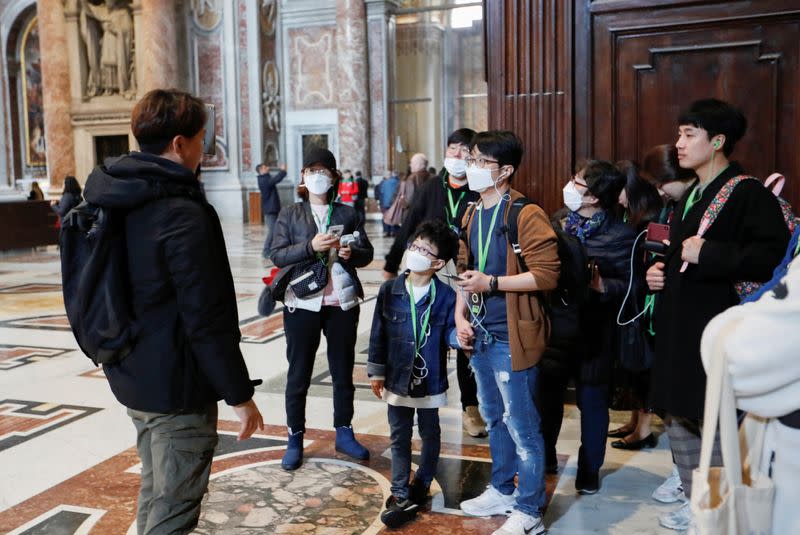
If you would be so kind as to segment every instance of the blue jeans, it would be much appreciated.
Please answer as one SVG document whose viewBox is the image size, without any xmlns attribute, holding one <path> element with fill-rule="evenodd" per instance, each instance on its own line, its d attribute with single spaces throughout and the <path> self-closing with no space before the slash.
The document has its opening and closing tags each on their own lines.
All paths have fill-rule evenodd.
<svg viewBox="0 0 800 535">
<path fill-rule="evenodd" d="M 414 413 L 417 412 L 419 433 L 422 439 L 421 461 L 414 478 L 423 481 L 426 487 L 430 485 L 436 474 L 440 450 L 440 430 L 438 408 L 428 409 L 417 409 L 388 405 L 388 418 L 391 434 L 392 461 L 391 466 L 391 492 L 400 502 L 409 496 L 409 481 L 411 466 L 411 443 L 413 428 Z"/>
<path fill-rule="evenodd" d="M 265 240 L 262 252 L 262 256 L 265 258 L 269 257 L 272 233 L 276 223 L 278 215 L 277 213 L 265 213 L 263 215 L 265 222 L 267 232 L 266 233 Z"/>
<path fill-rule="evenodd" d="M 515 491 L 514 478 L 518 472 L 519 491 L 515 509 L 532 516 L 541 516 L 541 511 L 545 504 L 544 449 L 539 412 L 534 402 L 539 370 L 536 366 L 520 371 L 512 371 L 509 344 L 504 342 L 481 340 L 475 340 L 474 352 L 470 364 L 475 373 L 478 390 L 479 410 L 487 425 L 492 463 L 491 485 L 504 495 L 510 495 Z"/>
</svg>

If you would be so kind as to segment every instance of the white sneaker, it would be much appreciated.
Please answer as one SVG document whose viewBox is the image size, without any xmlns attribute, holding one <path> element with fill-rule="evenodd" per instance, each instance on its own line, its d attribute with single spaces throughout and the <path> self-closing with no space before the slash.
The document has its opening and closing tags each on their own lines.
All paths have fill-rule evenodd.
<svg viewBox="0 0 800 535">
<path fill-rule="evenodd" d="M 506 522 L 498 530 L 494 531 L 492 535 L 539 535 L 545 533 L 545 530 L 542 518 L 529 515 L 515 509 Z"/>
<path fill-rule="evenodd" d="M 683 490 L 682 483 L 677 469 L 675 466 L 671 474 L 658 488 L 654 490 L 651 496 L 655 500 L 666 504 L 675 503 L 679 501 L 687 501 Z"/>
<path fill-rule="evenodd" d="M 672 512 L 659 517 L 659 521 L 660 525 L 668 529 L 679 531 L 687 531 L 692 523 L 692 514 L 689 502 L 686 502 L 678 509 Z"/>
<path fill-rule="evenodd" d="M 503 515 L 511 513 L 516 502 L 516 500 L 513 495 L 504 495 L 491 485 L 488 485 L 485 491 L 477 497 L 460 503 L 460 508 L 465 514 L 475 516 L 482 516 Z"/>
</svg>

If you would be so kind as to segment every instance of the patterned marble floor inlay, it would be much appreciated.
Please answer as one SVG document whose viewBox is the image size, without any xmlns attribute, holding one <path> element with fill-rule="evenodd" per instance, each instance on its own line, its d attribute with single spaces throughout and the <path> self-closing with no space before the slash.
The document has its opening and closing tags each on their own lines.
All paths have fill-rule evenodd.
<svg viewBox="0 0 800 535">
<path fill-rule="evenodd" d="M 10 399 L 0 400 L 0 451 L 10 448 L 97 412 L 102 409 L 97 408 Z"/>
<path fill-rule="evenodd" d="M 22 318 L 4 321 L 0 322 L 0 327 L 18 328 L 42 330 L 71 331 L 70 326 L 66 314 L 50 315 Z"/>
<path fill-rule="evenodd" d="M 195 531 L 199 535 L 222 533 L 233 535 L 259 535 L 266 532 L 314 534 L 365 533 L 374 524 L 383 506 L 384 496 L 379 482 L 360 466 L 320 459 L 316 461 L 307 460 L 299 470 L 292 472 L 283 471 L 278 463 L 245 466 L 215 475 L 209 486 L 209 494 L 204 502 L 199 524 Z"/>
<path fill-rule="evenodd" d="M 36 293 L 57 292 L 61 292 L 62 288 L 61 284 L 50 284 L 28 283 L 27 284 L 23 284 L 11 286 L 4 286 L 0 287 L 0 294 L 25 294 Z"/>
<path fill-rule="evenodd" d="M 73 350 L 69 349 L 60 349 L 24 346 L 4 344 L 0 344 L 0 371 L 11 370 L 23 366 L 60 356 Z"/>
</svg>

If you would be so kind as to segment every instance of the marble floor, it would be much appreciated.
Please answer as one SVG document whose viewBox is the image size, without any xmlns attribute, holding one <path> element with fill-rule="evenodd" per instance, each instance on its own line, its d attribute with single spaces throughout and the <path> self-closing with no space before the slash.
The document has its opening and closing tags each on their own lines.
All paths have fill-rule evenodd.
<svg viewBox="0 0 800 535">
<path fill-rule="evenodd" d="M 0 254 L 0 532 L 14 535 L 55 534 L 135 534 L 134 515 L 140 465 L 134 446 L 136 433 L 124 410 L 114 399 L 101 372 L 78 350 L 64 315 L 56 247 Z M 355 429 L 372 453 L 371 462 L 354 463 L 334 453 L 330 380 L 325 358 L 317 359 L 307 410 L 306 463 L 298 472 L 285 473 L 278 465 L 286 444 L 282 391 L 287 367 L 281 314 L 263 318 L 255 310 L 265 271 L 260 255 L 263 227 L 225 224 L 225 234 L 237 292 L 243 352 L 252 377 L 264 379 L 255 397 L 268 425 L 263 432 L 246 442 L 236 442 L 236 418 L 228 406 L 220 405 L 220 443 L 215 454 L 210 486 L 196 534 L 244 534 L 264 533 L 363 534 L 385 531 L 378 517 L 389 490 L 389 434 L 385 405 L 372 396 L 365 369 L 370 320 L 381 279 L 382 258 L 389 245 L 387 238 L 373 238 L 377 260 L 360 274 L 366 291 L 357 343 Z M 558 448 L 560 464 L 559 475 L 548 477 L 548 505 L 545 521 L 551 535 L 595 533 L 621 534 L 672 533 L 658 527 L 657 516 L 676 507 L 654 503 L 648 495 L 672 469 L 666 435 L 661 435 L 657 449 L 628 453 L 609 448 L 602 474 L 602 491 L 594 496 L 576 496 L 574 488 L 579 431 L 579 412 L 568 404 Z M 449 405 L 440 411 L 442 427 L 442 456 L 430 506 L 415 523 L 395 532 L 489 534 L 505 519 L 462 517 L 457 503 L 480 493 L 488 481 L 491 467 L 487 442 L 463 434 L 455 365 L 451 363 Z M 612 411 L 612 426 L 624 421 L 626 414 Z M 375 221 L 367 229 L 371 237 L 381 234 Z"/>
</svg>

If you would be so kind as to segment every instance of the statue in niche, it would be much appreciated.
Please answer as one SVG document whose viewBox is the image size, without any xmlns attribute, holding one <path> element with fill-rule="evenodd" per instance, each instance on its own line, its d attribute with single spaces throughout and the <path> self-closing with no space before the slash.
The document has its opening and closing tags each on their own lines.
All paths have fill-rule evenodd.
<svg viewBox="0 0 800 535">
<path fill-rule="evenodd" d="M 124 98 L 130 100 L 136 96 L 136 87 L 133 54 L 133 22 L 131 11 L 130 0 L 80 0 L 80 31 L 86 50 L 88 73 L 86 84 L 86 98 L 119 94 Z"/>
<path fill-rule="evenodd" d="M 276 65 L 273 60 L 269 60 L 264 65 L 262 73 L 262 85 L 263 89 L 262 96 L 263 103 L 262 106 L 268 129 L 276 132 L 280 132 L 280 84 L 279 73 Z"/>
</svg>

